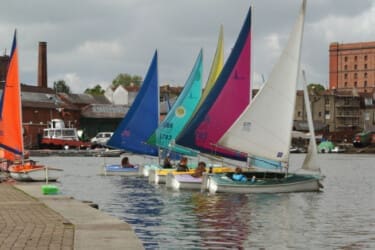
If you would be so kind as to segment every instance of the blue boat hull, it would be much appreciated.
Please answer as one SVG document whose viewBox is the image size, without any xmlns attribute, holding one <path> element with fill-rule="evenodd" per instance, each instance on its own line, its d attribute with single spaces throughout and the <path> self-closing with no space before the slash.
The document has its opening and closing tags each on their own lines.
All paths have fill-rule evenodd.
<svg viewBox="0 0 375 250">
<path fill-rule="evenodd" d="M 140 170 L 138 166 L 136 166 L 133 168 L 124 168 L 120 165 L 116 164 L 111 164 L 113 165 L 106 165 L 104 168 L 104 175 L 111 175 L 130 176 L 139 176 L 141 175 Z"/>
</svg>

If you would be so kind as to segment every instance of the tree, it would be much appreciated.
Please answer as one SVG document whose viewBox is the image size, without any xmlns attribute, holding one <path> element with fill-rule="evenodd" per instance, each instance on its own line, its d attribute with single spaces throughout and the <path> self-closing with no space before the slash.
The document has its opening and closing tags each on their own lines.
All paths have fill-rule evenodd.
<svg viewBox="0 0 375 250">
<path fill-rule="evenodd" d="M 322 93 L 325 89 L 326 88 L 322 85 L 317 83 L 311 83 L 307 86 L 309 93 L 315 94 L 319 94 Z"/>
<path fill-rule="evenodd" d="M 142 81 L 142 77 L 136 75 L 132 76 L 129 74 L 125 73 L 121 73 L 112 81 L 112 85 L 115 87 L 122 85 L 126 87 L 131 85 L 132 84 L 136 85 L 134 86 L 138 86 L 140 85 Z"/>
<path fill-rule="evenodd" d="M 61 93 L 61 92 L 63 93 L 70 94 L 71 92 L 70 88 L 66 83 L 64 80 L 57 80 L 59 81 L 55 81 L 53 84 L 54 87 L 53 87 L 56 93 Z"/>
<path fill-rule="evenodd" d="M 103 95 L 105 91 L 102 88 L 99 84 L 94 87 L 90 89 L 91 88 L 87 88 L 84 92 L 85 94 L 98 95 L 96 96 Z"/>
</svg>

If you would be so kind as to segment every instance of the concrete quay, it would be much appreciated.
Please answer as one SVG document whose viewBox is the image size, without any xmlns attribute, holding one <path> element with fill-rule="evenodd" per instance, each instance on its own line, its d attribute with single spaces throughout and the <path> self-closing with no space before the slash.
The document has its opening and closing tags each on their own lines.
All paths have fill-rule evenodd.
<svg viewBox="0 0 375 250">
<path fill-rule="evenodd" d="M 67 196 L 59 195 L 43 195 L 41 189 L 42 183 L 18 183 L 14 184 L 0 183 L 0 250 L 7 249 L 101 249 L 144 249 L 142 243 L 137 237 L 129 224 L 93 208 L 86 203 L 79 201 Z"/>
</svg>

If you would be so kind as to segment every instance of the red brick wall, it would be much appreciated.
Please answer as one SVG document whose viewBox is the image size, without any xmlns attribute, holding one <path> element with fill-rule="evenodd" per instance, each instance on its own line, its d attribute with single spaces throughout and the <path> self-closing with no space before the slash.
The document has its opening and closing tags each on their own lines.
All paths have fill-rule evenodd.
<svg viewBox="0 0 375 250">
<path fill-rule="evenodd" d="M 350 89 L 357 88 L 359 92 L 372 92 L 375 87 L 375 42 L 364 42 L 360 43 L 351 43 L 345 44 L 331 43 L 329 52 L 330 54 L 329 71 L 330 89 L 336 88 L 339 89 Z"/>
<path fill-rule="evenodd" d="M 337 48 L 338 50 L 338 44 L 336 43 L 334 43 L 330 45 L 329 54 L 329 88 L 332 89 L 337 89 L 338 85 L 338 53 Z"/>
</svg>

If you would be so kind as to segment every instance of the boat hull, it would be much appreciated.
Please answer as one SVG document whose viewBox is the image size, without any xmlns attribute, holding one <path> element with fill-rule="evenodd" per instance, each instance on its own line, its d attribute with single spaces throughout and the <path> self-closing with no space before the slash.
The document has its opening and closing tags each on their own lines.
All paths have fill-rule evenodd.
<svg viewBox="0 0 375 250">
<path fill-rule="evenodd" d="M 25 166 L 19 165 L 15 165 L 17 166 L 13 166 L 9 167 L 9 172 L 11 177 L 16 180 L 19 181 L 55 181 L 61 176 L 63 171 L 62 169 L 47 167 L 39 165 L 30 165 L 32 166 L 26 165 Z"/>
<path fill-rule="evenodd" d="M 176 169 L 171 168 L 173 169 L 150 169 L 149 171 L 148 182 L 154 184 L 165 184 L 166 182 L 166 177 L 168 173 L 178 173 L 176 170 Z M 187 172 L 181 172 L 184 173 L 189 173 Z M 192 170 L 191 173 L 193 172 Z"/>
<path fill-rule="evenodd" d="M 152 164 L 148 164 L 150 165 L 142 165 L 138 168 L 140 168 L 139 172 L 140 171 L 141 176 L 148 177 L 149 177 L 151 169 L 152 170 L 160 170 L 163 168 L 158 165 Z"/>
<path fill-rule="evenodd" d="M 233 193 L 277 193 L 300 192 L 311 192 L 318 191 L 322 188 L 322 184 L 320 182 L 320 178 L 312 175 L 300 175 L 292 174 L 282 179 L 258 180 L 254 182 L 248 181 L 246 182 L 234 181 L 226 176 L 224 175 L 207 175 L 207 188 L 210 193 L 222 192 Z"/>
<path fill-rule="evenodd" d="M 198 178 L 194 177 L 191 174 L 195 172 L 191 171 L 187 172 L 168 172 L 165 178 L 165 183 L 167 188 L 171 188 L 175 190 L 182 189 L 204 190 L 206 189 L 206 183 L 202 178 Z M 233 172 L 233 168 L 229 167 L 225 167 L 217 165 L 213 165 L 212 168 L 213 173 L 231 173 Z"/>
<path fill-rule="evenodd" d="M 56 168 L 52 168 L 48 167 L 46 170 L 46 168 L 40 169 L 34 169 L 27 172 L 32 182 L 33 181 L 46 181 L 46 174 L 48 177 L 48 181 L 55 181 L 60 177 L 61 177 L 63 170 L 61 169 Z M 46 172 L 47 170 L 47 174 Z"/>
<path fill-rule="evenodd" d="M 116 164 L 111 164 L 113 165 L 108 165 L 104 166 L 104 175 L 109 176 L 141 176 L 140 168 L 137 166 L 133 168 L 124 168 L 120 165 Z"/>
<path fill-rule="evenodd" d="M 174 190 L 185 189 L 197 190 L 201 190 L 202 184 L 202 178 L 198 177 L 198 178 L 190 176 L 192 175 L 190 174 L 182 174 L 174 175 L 173 173 L 169 173 L 166 177 L 166 187 Z"/>
<path fill-rule="evenodd" d="M 9 173 L 12 179 L 13 178 L 14 180 L 21 181 L 31 181 L 31 179 L 28 174 L 21 172 L 9 172 Z"/>
</svg>

